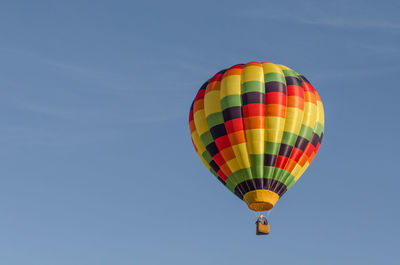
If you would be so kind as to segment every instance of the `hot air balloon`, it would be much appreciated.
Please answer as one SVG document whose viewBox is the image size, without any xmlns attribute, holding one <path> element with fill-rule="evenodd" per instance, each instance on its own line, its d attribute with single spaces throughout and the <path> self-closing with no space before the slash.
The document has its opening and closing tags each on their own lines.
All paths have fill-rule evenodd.
<svg viewBox="0 0 400 265">
<path fill-rule="evenodd" d="M 321 100 L 316 90 L 304 76 L 285 66 L 268 62 L 252 62 L 245 64 L 238 64 L 219 72 L 201 86 L 191 106 L 189 116 L 189 124 L 192 140 L 195 150 L 203 163 L 222 184 L 239 198 L 245 202 L 252 211 L 258 212 L 271 210 L 282 196 L 295 184 L 314 158 L 320 146 L 323 135 L 324 125 L 324 112 Z M 268 222 L 263 222 L 258 218 L 257 234 L 269 234 Z"/>
</svg>

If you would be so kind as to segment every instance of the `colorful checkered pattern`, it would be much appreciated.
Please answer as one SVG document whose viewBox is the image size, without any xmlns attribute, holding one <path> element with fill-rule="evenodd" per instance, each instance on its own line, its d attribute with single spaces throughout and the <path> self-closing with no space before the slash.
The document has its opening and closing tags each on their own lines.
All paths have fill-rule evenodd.
<svg viewBox="0 0 400 265">
<path fill-rule="evenodd" d="M 254 190 L 270 190 L 281 196 L 298 180 L 314 158 L 319 148 L 323 136 L 324 122 L 324 114 L 322 102 L 316 90 L 305 77 L 285 66 L 267 62 L 261 63 L 251 62 L 244 65 L 240 64 L 231 67 L 216 74 L 201 87 L 196 96 L 190 109 L 189 123 L 193 144 L 200 158 L 209 170 L 230 190 L 242 199 L 247 192 Z"/>
</svg>

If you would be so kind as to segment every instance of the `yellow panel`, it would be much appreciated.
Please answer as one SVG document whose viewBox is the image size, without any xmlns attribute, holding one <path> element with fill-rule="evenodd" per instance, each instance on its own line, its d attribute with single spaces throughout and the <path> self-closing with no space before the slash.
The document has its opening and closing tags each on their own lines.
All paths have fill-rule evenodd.
<svg viewBox="0 0 400 265">
<path fill-rule="evenodd" d="M 270 142 L 281 142 L 282 137 L 283 133 L 283 130 L 270 129 L 266 129 L 265 132 L 265 141 Z"/>
<path fill-rule="evenodd" d="M 288 67 L 283 65 L 277 64 L 282 70 L 292 70 Z"/>
<path fill-rule="evenodd" d="M 240 169 L 240 167 L 238 162 L 236 158 L 231 160 L 230 160 L 226 162 L 228 166 L 232 172 L 235 172 Z"/>
<path fill-rule="evenodd" d="M 300 167 L 296 172 L 294 172 L 293 176 L 294 176 L 294 180 L 297 181 L 305 171 L 308 167 L 310 165 L 308 161 L 307 161 L 303 167 L 298 166 L 300 165 L 296 165 L 295 169 L 292 171 L 295 171 L 297 168 L 298 167 Z"/>
<path fill-rule="evenodd" d="M 205 116 L 204 109 L 200 110 L 199 110 L 194 113 L 194 119 L 197 131 L 198 131 L 199 135 L 201 135 L 206 132 L 209 131 L 208 125 Z"/>
<path fill-rule="evenodd" d="M 202 154 L 205 150 L 206 152 L 206 149 L 203 143 L 202 143 L 200 138 L 197 132 L 198 131 L 194 131 L 191 135 L 192 135 L 192 139 L 199 153 Z"/>
<path fill-rule="evenodd" d="M 250 167 L 250 163 L 247 150 L 246 143 L 242 143 L 237 145 L 232 146 L 236 156 L 236 158 L 240 166 L 241 169 Z"/>
<path fill-rule="evenodd" d="M 247 140 L 248 139 L 247 143 L 248 153 L 251 154 L 263 154 L 264 152 L 264 129 L 251 129 L 249 130 L 245 130 L 246 136 Z"/>
<path fill-rule="evenodd" d="M 284 130 L 285 118 L 274 116 L 266 116 L 266 119 L 265 128 L 280 130 Z"/>
<path fill-rule="evenodd" d="M 263 70 L 264 74 L 266 74 L 272 72 L 278 73 L 283 75 L 283 73 L 281 69 L 278 65 L 272 63 L 266 62 L 264 63 L 262 63 Z"/>
<path fill-rule="evenodd" d="M 296 181 L 297 181 L 297 180 L 300 176 L 300 174 L 299 173 L 302 167 L 298 164 L 297 163 L 294 169 L 293 169 L 291 173 L 294 177 Z"/>
<path fill-rule="evenodd" d="M 302 124 L 303 124 L 311 128 L 314 128 L 316 119 L 316 115 L 317 107 L 316 105 L 310 102 L 305 102 L 304 105 L 304 115 Z"/>
<path fill-rule="evenodd" d="M 241 82 L 242 84 L 248 81 L 258 81 L 263 83 L 264 81 L 264 75 L 263 68 L 259 66 L 255 66 L 251 65 L 253 66 L 245 66 L 242 71 L 242 77 Z"/>
<path fill-rule="evenodd" d="M 225 96 L 232 95 L 240 95 L 241 93 L 241 82 L 240 84 L 241 76 L 239 75 L 229 75 L 225 77 L 224 77 L 221 82 L 221 88 L 220 99 L 224 98 Z"/>
<path fill-rule="evenodd" d="M 219 97 L 220 91 L 218 90 L 214 90 L 210 91 L 206 91 L 206 93 L 204 99 L 204 105 L 205 115 L 208 116 L 211 114 L 218 112 L 221 112 L 220 98 Z"/>
<path fill-rule="evenodd" d="M 286 120 L 285 124 L 284 131 L 290 132 L 296 134 L 298 134 L 300 130 L 302 122 L 303 116 L 303 111 L 297 108 L 288 107 L 286 111 Z"/>
<path fill-rule="evenodd" d="M 317 101 L 317 121 L 323 125 L 324 125 L 324 112 L 323 105 L 321 101 Z"/>
<path fill-rule="evenodd" d="M 193 131 L 191 135 L 192 137 L 193 142 L 197 149 L 197 154 L 200 158 L 204 165 L 209 169 L 210 169 L 210 165 L 206 162 L 202 155 L 203 152 L 206 151 L 205 147 L 201 141 L 197 132 L 198 131 Z"/>
</svg>

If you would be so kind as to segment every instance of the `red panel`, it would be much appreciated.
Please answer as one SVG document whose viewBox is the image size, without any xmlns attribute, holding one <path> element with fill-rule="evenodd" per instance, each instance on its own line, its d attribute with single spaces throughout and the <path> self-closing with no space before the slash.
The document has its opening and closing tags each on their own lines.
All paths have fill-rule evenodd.
<svg viewBox="0 0 400 265">
<path fill-rule="evenodd" d="M 290 96 L 298 96 L 302 98 L 304 98 L 304 91 L 302 87 L 295 85 L 288 85 L 287 88 L 287 95 Z"/>
<path fill-rule="evenodd" d="M 255 116 L 265 116 L 265 104 L 253 103 L 254 104 L 250 104 L 243 106 L 243 115 L 244 117 Z"/>
<path fill-rule="evenodd" d="M 217 74 L 213 76 L 209 81 L 209 82 L 220 81 L 222 80 L 223 74 Z"/>
<path fill-rule="evenodd" d="M 277 104 L 286 105 L 286 95 L 284 93 L 278 92 L 268 92 L 270 93 L 266 93 L 266 104 Z"/>
<path fill-rule="evenodd" d="M 225 136 L 220 137 L 215 140 L 214 140 L 219 150 L 222 150 L 230 146 L 231 146 L 228 135 L 223 135 Z"/>
<path fill-rule="evenodd" d="M 308 92 L 306 91 L 314 93 L 316 91 L 314 87 L 310 84 L 306 82 L 302 82 L 302 85 L 305 92 Z"/>
<path fill-rule="evenodd" d="M 303 151 L 295 147 L 292 150 L 290 157 L 293 160 L 297 162 L 299 161 L 301 156 L 303 153 Z"/>
<path fill-rule="evenodd" d="M 238 64 L 236 65 L 235 65 L 229 68 L 230 69 L 243 69 L 244 65 L 242 64 Z"/>
<path fill-rule="evenodd" d="M 243 120 L 242 118 L 239 118 L 231 120 L 225 122 L 225 124 L 226 130 L 228 134 L 231 133 L 242 130 L 244 130 L 243 124 Z"/>
<path fill-rule="evenodd" d="M 309 157 L 313 153 L 314 147 L 311 143 L 308 143 L 306 148 L 305 149 L 304 153 Z"/>
<path fill-rule="evenodd" d="M 288 159 L 289 158 L 285 157 L 278 155 L 278 156 L 275 166 L 276 167 L 283 169 L 284 169 L 286 164 L 287 164 Z"/>
<path fill-rule="evenodd" d="M 224 164 L 225 162 L 221 154 L 220 153 L 216 153 L 218 154 L 214 155 L 213 159 L 217 164 L 218 165 L 220 166 Z"/>
<path fill-rule="evenodd" d="M 205 94 L 205 89 L 200 89 L 197 94 L 195 98 L 195 101 L 201 99 L 203 99 Z"/>
<path fill-rule="evenodd" d="M 218 176 L 225 182 L 228 177 L 221 171 L 223 170 L 219 170 L 217 173 Z"/>
</svg>

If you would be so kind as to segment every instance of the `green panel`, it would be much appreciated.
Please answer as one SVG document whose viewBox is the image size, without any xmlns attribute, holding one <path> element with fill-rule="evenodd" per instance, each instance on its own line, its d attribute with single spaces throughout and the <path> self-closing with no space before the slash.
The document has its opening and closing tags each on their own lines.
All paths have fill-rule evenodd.
<svg viewBox="0 0 400 265">
<path fill-rule="evenodd" d="M 209 151 L 206 151 L 202 153 L 202 156 L 208 164 L 213 160 L 211 156 L 208 152 Z"/>
<path fill-rule="evenodd" d="M 307 126 L 303 124 L 301 127 L 299 135 L 300 136 L 308 140 L 309 142 L 311 138 L 313 133 L 313 129 L 312 128 Z"/>
<path fill-rule="evenodd" d="M 264 145 L 265 148 L 264 153 L 269 154 L 277 154 L 279 152 L 280 144 L 281 143 L 269 142 L 265 142 Z"/>
<path fill-rule="evenodd" d="M 294 179 L 293 177 L 293 179 L 289 184 L 288 182 L 287 189 L 288 191 L 296 182 Z"/>
<path fill-rule="evenodd" d="M 275 169 L 279 171 L 279 174 L 275 175 L 280 177 L 276 178 L 275 179 L 281 182 L 287 186 L 288 186 L 288 184 L 294 180 L 294 176 L 289 172 L 283 169 L 277 168 Z"/>
<path fill-rule="evenodd" d="M 231 176 L 234 175 L 234 177 L 237 181 L 237 183 L 240 183 L 246 180 L 252 179 L 252 175 L 250 167 L 245 169 L 241 169 L 233 173 Z"/>
<path fill-rule="evenodd" d="M 289 76 L 298 77 L 298 73 L 295 71 L 288 69 L 284 70 L 283 71 L 283 72 L 285 76 Z"/>
<path fill-rule="evenodd" d="M 242 94 L 250 92 L 261 92 L 265 93 L 265 87 L 264 83 L 257 81 L 247 81 L 241 85 L 242 90 Z"/>
<path fill-rule="evenodd" d="M 274 81 L 281 82 L 284 84 L 286 84 L 286 82 L 284 76 L 282 74 L 271 72 L 272 73 L 268 73 L 264 75 L 265 82 L 270 82 Z"/>
<path fill-rule="evenodd" d="M 237 184 L 238 183 L 234 182 L 232 178 L 228 177 L 228 179 L 226 181 L 226 186 L 230 191 L 234 193 L 235 188 Z"/>
<path fill-rule="evenodd" d="M 223 110 L 224 110 L 231 107 L 236 106 L 242 106 L 242 102 L 241 95 L 231 95 L 224 97 L 221 101 L 221 106 Z"/>
<path fill-rule="evenodd" d="M 209 128 L 211 128 L 217 125 L 225 123 L 224 122 L 223 116 L 221 112 L 219 112 L 211 114 L 206 118 Z"/>
<path fill-rule="evenodd" d="M 239 169 L 239 171 L 233 173 L 229 176 L 227 180 L 230 180 L 230 184 L 228 184 L 233 186 L 233 190 L 234 190 L 236 186 L 240 183 L 242 178 L 241 179 L 240 174 L 242 173 Z M 245 172 L 244 174 L 246 174 Z"/>
<path fill-rule="evenodd" d="M 317 122 L 316 121 L 316 125 L 314 131 L 317 135 L 321 136 L 322 131 L 323 133 L 324 127 L 321 123 Z"/>
<path fill-rule="evenodd" d="M 282 176 L 285 170 L 275 167 L 274 174 L 273 172 L 273 176 L 272 178 L 279 181 L 281 176 Z"/>
<path fill-rule="evenodd" d="M 214 141 L 210 132 L 208 131 L 204 133 L 200 136 L 200 138 L 201 140 L 204 145 L 206 146 L 213 142 Z"/>
<path fill-rule="evenodd" d="M 268 166 L 264 166 L 264 176 L 262 177 L 267 178 L 271 178 L 271 180 L 273 175 L 274 169 L 274 167 Z"/>
<path fill-rule="evenodd" d="M 291 176 L 292 176 L 291 173 L 286 170 L 284 170 L 282 175 L 281 178 L 282 183 L 283 181 Z"/>
<path fill-rule="evenodd" d="M 291 184 L 294 180 L 294 176 L 290 174 L 288 175 L 284 178 L 282 178 L 281 182 L 287 186 L 288 188 L 289 184 Z"/>
<path fill-rule="evenodd" d="M 253 178 L 261 178 L 263 177 L 264 159 L 264 154 L 250 154 L 249 156 L 251 165 L 251 169 Z"/>
<path fill-rule="evenodd" d="M 282 143 L 285 144 L 292 146 L 295 146 L 296 141 L 298 137 L 298 136 L 299 135 L 295 134 L 285 131 L 283 134 L 282 139 Z"/>
</svg>

